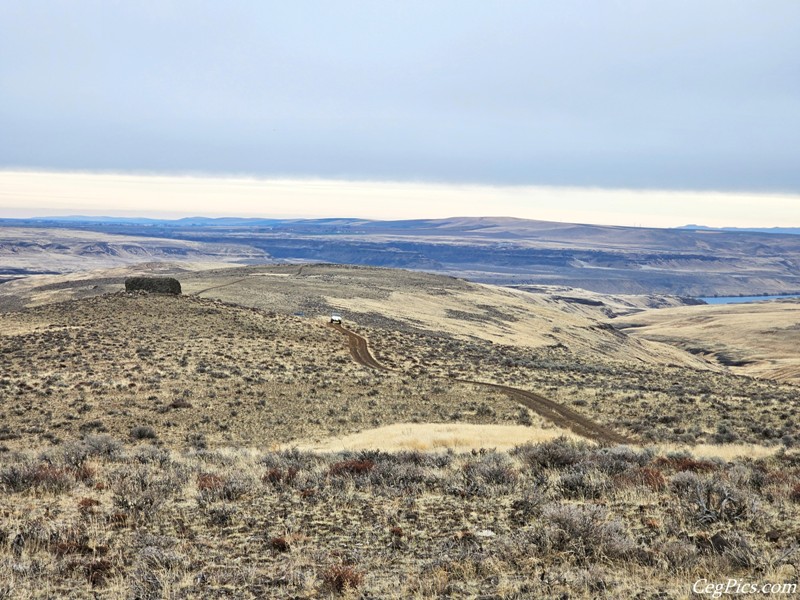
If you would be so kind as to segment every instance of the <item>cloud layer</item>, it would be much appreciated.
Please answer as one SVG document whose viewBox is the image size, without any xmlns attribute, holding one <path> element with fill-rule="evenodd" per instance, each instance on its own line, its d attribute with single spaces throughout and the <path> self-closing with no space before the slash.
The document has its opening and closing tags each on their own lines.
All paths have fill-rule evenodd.
<svg viewBox="0 0 800 600">
<path fill-rule="evenodd" d="M 456 216 L 506 216 L 555 221 L 637 226 L 668 227 L 693 223 L 714 226 L 768 227 L 777 225 L 800 226 L 800 195 L 610 189 L 560 188 L 555 187 L 430 184 L 424 183 L 322 180 L 150 176 L 123 174 L 49 173 L 0 171 L 0 217 L 22 217 L 84 214 L 89 215 L 171 217 L 198 216 L 317 217 L 349 217 L 383 219 L 441 218 Z"/>
<path fill-rule="evenodd" d="M 281 2 L 238 0 L 223 2 L 175 0 L 133 2 L 34 0 L 0 2 L 0 167 L 87 170 L 236 173 L 297 179 L 309 177 L 626 188 L 800 191 L 796 149 L 800 133 L 800 3 L 790 0 L 671 0 L 643 2 L 405 0 L 401 2 L 365 2 L 358 0 Z"/>
</svg>

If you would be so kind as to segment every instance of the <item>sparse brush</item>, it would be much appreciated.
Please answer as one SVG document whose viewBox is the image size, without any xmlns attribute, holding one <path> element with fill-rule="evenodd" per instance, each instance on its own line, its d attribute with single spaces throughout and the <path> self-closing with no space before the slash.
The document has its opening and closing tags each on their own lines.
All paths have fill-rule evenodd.
<svg viewBox="0 0 800 600">
<path fill-rule="evenodd" d="M 585 442 L 578 442 L 565 437 L 560 437 L 551 441 L 538 444 L 526 444 L 515 448 L 511 453 L 533 468 L 562 468 L 574 465 L 586 458 L 589 448 Z"/>
<path fill-rule="evenodd" d="M 154 440 L 158 438 L 156 431 L 150 426 L 143 426 L 141 425 L 133 427 L 130 431 L 130 437 L 134 440 Z"/>
<path fill-rule="evenodd" d="M 326 586 L 331 590 L 337 593 L 358 588 L 362 583 L 364 578 L 364 574 L 353 567 L 348 565 L 334 565 L 323 570 L 321 577 Z"/>
<path fill-rule="evenodd" d="M 375 462 L 369 459 L 363 460 L 354 459 L 336 462 L 330 465 L 329 472 L 334 477 L 346 475 L 355 476 L 369 474 L 375 467 Z"/>
<path fill-rule="evenodd" d="M 145 521 L 151 519 L 173 495 L 180 494 L 187 478 L 187 474 L 176 468 L 158 472 L 147 465 L 137 465 L 132 467 L 127 466 L 111 474 L 112 484 L 112 498 L 114 506 L 128 514 L 135 520 Z"/>
<path fill-rule="evenodd" d="M 800 503 L 800 483 L 796 483 L 790 492 L 789 497 L 792 501 L 796 503 Z"/>
<path fill-rule="evenodd" d="M 76 484 L 76 472 L 79 476 L 83 473 L 76 470 L 45 463 L 24 462 L 18 465 L 11 465 L 0 469 L 0 488 L 6 491 L 15 492 L 23 492 L 33 488 L 52 493 L 61 493 L 70 489 Z"/>
<path fill-rule="evenodd" d="M 612 516 L 602 507 L 590 505 L 556 505 L 547 507 L 543 510 L 542 519 L 545 528 L 539 542 L 542 551 L 553 552 L 569 552 L 582 562 L 607 559 L 614 560 L 629 559 L 634 556 L 636 545 L 622 522 Z"/>
</svg>

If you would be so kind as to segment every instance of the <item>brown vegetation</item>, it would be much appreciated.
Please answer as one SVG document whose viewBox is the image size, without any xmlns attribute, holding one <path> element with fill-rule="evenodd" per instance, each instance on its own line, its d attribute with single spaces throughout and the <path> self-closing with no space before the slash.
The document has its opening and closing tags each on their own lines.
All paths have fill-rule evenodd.
<svg viewBox="0 0 800 600">
<path fill-rule="evenodd" d="M 254 451 L 169 451 L 150 446 L 125 445 L 103 435 L 59 447 L 0 454 L 0 590 L 11 597 L 202 598 L 242 597 L 304 598 L 358 596 L 389 598 L 430 597 L 633 597 L 640 594 L 679 599 L 690 595 L 692 582 L 701 577 L 723 581 L 731 577 L 777 582 L 795 582 L 799 569 L 800 522 L 796 506 L 800 459 L 789 452 L 763 460 L 702 461 L 685 454 L 663 455 L 621 447 L 598 447 L 565 439 L 519 447 L 507 454 L 490 451 L 471 453 L 369 452 L 329 454 Z"/>
</svg>

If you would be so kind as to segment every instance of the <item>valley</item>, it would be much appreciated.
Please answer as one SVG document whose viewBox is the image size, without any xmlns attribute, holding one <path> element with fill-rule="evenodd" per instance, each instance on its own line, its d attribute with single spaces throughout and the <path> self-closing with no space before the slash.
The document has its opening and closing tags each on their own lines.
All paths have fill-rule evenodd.
<svg viewBox="0 0 800 600">
<path fill-rule="evenodd" d="M 0 220 L 0 233 L 7 227 L 38 228 L 45 237 L 59 231 L 82 231 L 85 235 L 140 236 L 178 243 L 209 244 L 210 254 L 219 254 L 217 247 L 235 248 L 283 262 L 321 262 L 411 269 L 455 276 L 469 280 L 500 285 L 554 285 L 591 290 L 606 294 L 649 294 L 693 296 L 800 293 L 800 236 L 762 232 L 618 227 L 549 222 L 502 217 L 458 218 L 432 220 L 374 221 L 359 219 L 241 219 L 121 220 L 78 218 L 62 219 Z"/>
</svg>

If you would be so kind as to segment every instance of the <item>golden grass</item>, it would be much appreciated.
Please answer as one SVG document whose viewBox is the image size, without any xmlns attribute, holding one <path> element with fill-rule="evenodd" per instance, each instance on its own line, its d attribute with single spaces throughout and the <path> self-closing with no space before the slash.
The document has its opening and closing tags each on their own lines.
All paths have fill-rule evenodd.
<svg viewBox="0 0 800 600">
<path fill-rule="evenodd" d="M 537 443 L 551 440 L 563 436 L 582 439 L 571 432 L 555 427 L 530 427 L 519 425 L 490 425 L 458 423 L 450 424 L 428 423 L 398 423 L 344 436 L 328 438 L 315 442 L 284 445 L 288 447 L 297 447 L 302 450 L 325 451 L 335 451 L 373 449 L 385 451 L 414 450 L 425 451 L 449 449 L 459 452 L 485 448 L 506 450 L 525 443 Z"/>
<path fill-rule="evenodd" d="M 508 450 L 526 443 L 540 443 L 563 437 L 587 441 L 570 431 L 551 426 L 491 425 L 458 423 L 450 424 L 428 423 L 398 423 L 343 436 L 336 436 L 315 441 L 284 444 L 275 449 L 297 448 L 304 451 L 329 452 L 369 450 L 378 450 L 390 452 L 406 450 L 428 451 L 449 450 L 460 452 L 482 449 Z M 730 461 L 746 458 L 763 459 L 774 456 L 779 452 L 781 446 L 767 446 L 755 444 L 657 444 L 652 446 L 660 454 L 685 451 L 702 458 L 717 458 Z"/>
<path fill-rule="evenodd" d="M 720 444 L 716 445 L 710 444 L 684 445 L 676 444 L 656 445 L 659 452 L 687 451 L 698 457 L 705 458 L 719 458 L 727 461 L 731 461 L 748 458 L 755 459 L 762 459 L 774 456 L 778 453 L 781 448 L 780 446 L 767 446 L 755 444 Z"/>
<path fill-rule="evenodd" d="M 648 311 L 614 320 L 614 324 L 636 338 L 671 344 L 679 348 L 705 354 L 709 359 L 733 364 L 730 368 L 736 372 L 759 377 L 800 382 L 800 355 L 797 351 L 797 338 L 800 331 L 800 301 L 774 301 L 747 304 L 695 306 Z"/>
</svg>

